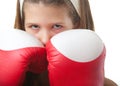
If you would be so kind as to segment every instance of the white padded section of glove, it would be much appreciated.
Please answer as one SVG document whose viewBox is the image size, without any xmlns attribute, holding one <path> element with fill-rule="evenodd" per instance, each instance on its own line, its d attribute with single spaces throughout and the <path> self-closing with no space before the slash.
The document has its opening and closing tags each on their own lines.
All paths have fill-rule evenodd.
<svg viewBox="0 0 120 86">
<path fill-rule="evenodd" d="M 74 30 L 76 29 L 73 30 L 65 31 L 58 34 L 54 36 L 51 40 L 51 41 L 55 48 L 65 56 L 70 59 L 78 62 L 87 62 L 91 61 L 95 59 L 102 53 L 104 46 L 104 45 L 102 41 L 95 32 L 94 32 L 90 30 L 81 29 L 77 30 L 79 29 Z"/>
<path fill-rule="evenodd" d="M 24 31 L 16 29 L 6 29 L 4 30 L 0 30 L 0 49 L 3 50 L 12 50 L 21 48 L 30 47 L 43 47 L 42 43 L 40 43 L 40 41 L 36 39 L 36 38 Z"/>
</svg>

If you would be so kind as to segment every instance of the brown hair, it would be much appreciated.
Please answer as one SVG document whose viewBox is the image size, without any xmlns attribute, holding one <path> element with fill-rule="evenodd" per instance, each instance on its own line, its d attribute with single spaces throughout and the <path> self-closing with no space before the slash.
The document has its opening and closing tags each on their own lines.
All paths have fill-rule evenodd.
<svg viewBox="0 0 120 86">
<path fill-rule="evenodd" d="M 33 3 L 37 4 L 42 3 L 46 5 L 59 6 L 66 6 L 66 8 L 67 8 L 69 12 L 69 16 L 70 16 L 72 20 L 74 25 L 78 23 L 79 23 L 79 28 L 94 30 L 94 25 L 92 17 L 90 8 L 88 0 L 79 0 L 78 2 L 79 4 L 78 13 L 70 0 L 24 0 L 23 3 L 22 9 L 22 13 L 21 14 L 20 4 L 19 0 L 17 0 L 17 7 L 16 14 L 15 23 L 14 27 L 17 28 L 24 30 L 24 3 L 29 2 L 29 3 Z M 22 17 L 21 15 L 22 14 Z"/>
</svg>

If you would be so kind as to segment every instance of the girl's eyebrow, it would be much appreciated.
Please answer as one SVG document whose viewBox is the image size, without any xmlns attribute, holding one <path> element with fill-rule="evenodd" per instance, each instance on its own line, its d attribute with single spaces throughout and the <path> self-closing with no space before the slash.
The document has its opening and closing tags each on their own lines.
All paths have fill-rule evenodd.
<svg viewBox="0 0 120 86">
<path fill-rule="evenodd" d="M 39 23 L 26 23 L 26 25 L 30 25 L 35 24 L 39 25 Z"/>
<path fill-rule="evenodd" d="M 52 21 L 49 23 L 54 24 L 64 24 L 64 22 L 62 21 L 53 21 L 52 23 Z"/>
<path fill-rule="evenodd" d="M 50 23 L 53 24 L 65 24 L 62 22 L 56 22 L 54 23 Z"/>
<path fill-rule="evenodd" d="M 49 22 L 51 23 L 47 23 L 50 24 L 64 24 L 64 22 Z M 40 23 L 37 23 L 33 22 L 35 23 L 30 22 L 25 24 L 28 25 L 35 24 L 40 25 Z"/>
</svg>

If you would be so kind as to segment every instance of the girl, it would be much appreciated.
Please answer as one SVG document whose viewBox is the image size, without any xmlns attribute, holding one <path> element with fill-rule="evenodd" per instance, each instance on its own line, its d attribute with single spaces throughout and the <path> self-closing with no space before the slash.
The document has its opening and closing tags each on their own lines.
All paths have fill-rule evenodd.
<svg viewBox="0 0 120 86">
<path fill-rule="evenodd" d="M 78 0 L 78 9 L 76 9 L 73 3 L 69 0 L 24 0 L 23 2 L 22 9 L 22 13 L 19 11 L 21 11 L 19 1 L 18 2 L 17 7 L 17 11 L 15 24 L 15 28 L 18 28 L 24 30 L 29 33 L 33 35 L 39 39 L 44 45 L 45 46 L 47 42 L 50 38 L 58 33 L 59 33 L 66 30 L 80 28 L 89 29 L 94 31 L 94 26 L 91 13 L 89 4 L 88 0 Z M 49 86 L 49 82 L 47 74 L 47 72 L 43 72 L 45 73 L 39 75 L 39 76 L 34 74 L 28 73 L 27 72 L 28 78 L 30 75 L 30 81 L 31 79 L 34 85 L 35 86 Z M 103 86 L 109 86 L 106 83 L 107 82 L 111 83 L 111 86 L 116 86 L 116 84 L 111 81 L 110 80 L 105 78 L 105 83 L 105 85 Z M 29 84 L 28 86 L 32 85 L 33 86 L 28 79 L 26 79 L 27 84 Z"/>
</svg>

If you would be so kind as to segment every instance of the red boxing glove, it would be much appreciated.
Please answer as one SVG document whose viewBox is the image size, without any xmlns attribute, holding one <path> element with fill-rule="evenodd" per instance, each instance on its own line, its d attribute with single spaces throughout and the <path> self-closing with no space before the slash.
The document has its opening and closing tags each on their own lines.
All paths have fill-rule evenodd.
<svg viewBox="0 0 120 86">
<path fill-rule="evenodd" d="M 48 67 L 49 73 L 50 82 L 50 86 L 103 86 L 104 80 L 104 65 L 105 53 L 105 49 L 104 45 L 102 41 L 97 35 L 95 32 L 88 30 L 84 30 L 71 30 L 63 32 L 58 34 L 52 38 L 51 38 L 50 42 L 48 42 L 46 46 L 47 54 L 48 55 L 47 58 L 49 63 Z"/>
<path fill-rule="evenodd" d="M 0 31 L 0 86 L 22 86 L 25 77 L 25 73 L 28 71 L 30 71 L 34 73 L 40 73 L 45 70 L 47 69 L 46 51 L 44 47 L 40 41 L 39 41 L 34 37 L 24 31 L 19 30 L 15 29 L 9 29 L 11 30 L 6 30 Z"/>
</svg>

